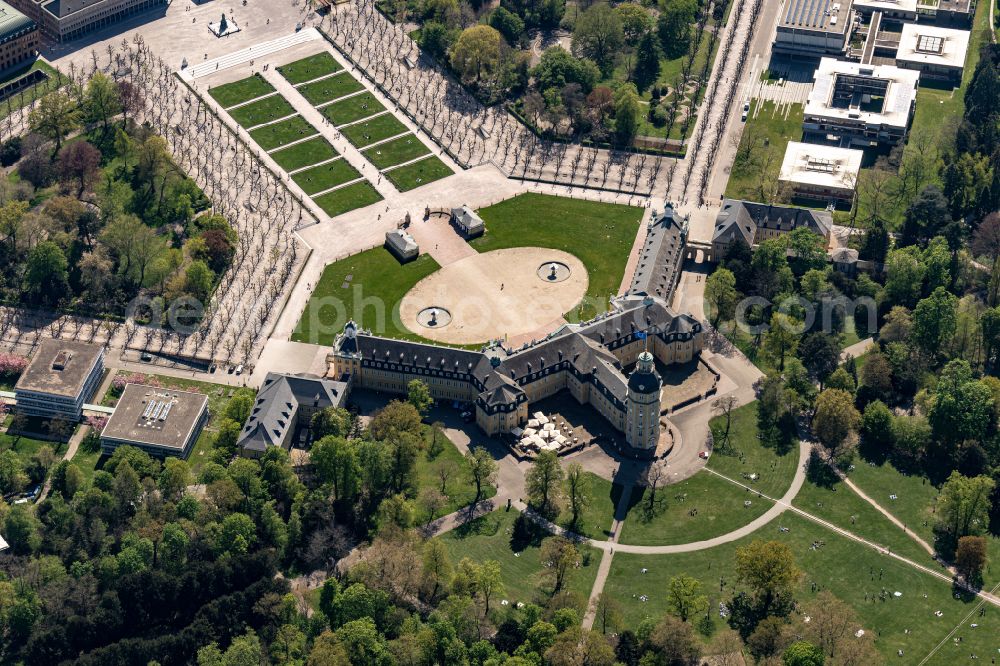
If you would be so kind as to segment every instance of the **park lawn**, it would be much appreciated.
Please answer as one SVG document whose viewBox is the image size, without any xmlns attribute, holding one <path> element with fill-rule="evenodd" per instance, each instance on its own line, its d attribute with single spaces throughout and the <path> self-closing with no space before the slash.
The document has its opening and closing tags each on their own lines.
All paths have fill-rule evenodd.
<svg viewBox="0 0 1000 666">
<path fill-rule="evenodd" d="M 342 67 L 330 53 L 325 51 L 318 53 L 282 66 L 277 67 L 278 72 L 292 85 L 297 85 L 341 70 Z"/>
<path fill-rule="evenodd" d="M 335 335 L 341 332 L 348 319 L 352 319 L 364 328 L 370 328 L 377 335 L 416 340 L 421 339 L 398 323 L 398 306 L 403 297 L 417 282 L 438 270 L 439 266 L 430 255 L 422 255 L 415 260 L 401 265 L 384 247 L 377 247 L 327 265 L 292 336 L 292 340 L 331 346 Z M 381 300 L 376 311 L 370 302 L 372 298 Z"/>
<path fill-rule="evenodd" d="M 299 93 L 314 106 L 320 105 L 345 96 L 364 90 L 363 85 L 348 72 L 342 72 L 337 75 L 297 87 Z"/>
<path fill-rule="evenodd" d="M 786 451 L 781 451 L 762 445 L 757 428 L 757 403 L 753 402 L 732 411 L 730 433 L 730 446 L 723 452 L 717 444 L 706 467 L 737 481 L 746 484 L 756 490 L 778 500 L 790 486 L 798 464 L 798 446 L 794 445 Z M 725 418 L 720 416 L 712 419 L 710 425 L 718 443 L 725 426 Z M 751 480 L 748 476 L 757 474 L 757 479 Z"/>
<path fill-rule="evenodd" d="M 429 149 L 413 134 L 408 134 L 378 145 L 363 151 L 363 155 L 378 168 L 382 169 L 399 164 L 411 161 L 423 155 L 430 153 Z"/>
<path fill-rule="evenodd" d="M 519 514 L 516 510 L 500 509 L 444 534 L 441 538 L 449 550 L 452 562 L 456 564 L 463 558 L 467 557 L 478 564 L 492 559 L 499 562 L 505 589 L 504 593 L 497 595 L 495 604 L 499 607 L 503 598 L 509 600 L 511 605 L 521 602 L 527 603 L 546 600 L 551 589 L 544 578 L 542 565 L 540 561 L 540 543 L 548 534 L 539 528 L 535 529 L 536 537 L 526 544 L 517 544 L 518 550 L 514 550 L 511 540 L 514 522 Z M 598 550 L 586 545 L 579 545 L 581 556 L 581 566 L 569 574 L 566 589 L 579 595 L 585 605 L 591 591 L 602 554 Z"/>
<path fill-rule="evenodd" d="M 939 491 L 926 477 L 919 475 L 906 475 L 896 469 L 891 463 L 873 464 L 858 456 L 853 467 L 849 472 L 849 478 L 872 499 L 932 545 L 934 540 L 933 527 L 936 521 L 934 509 Z M 896 500 L 891 500 L 890 495 L 896 495 Z"/>
<path fill-rule="evenodd" d="M 678 483 L 659 487 L 656 492 L 657 506 L 650 515 L 648 511 L 648 489 L 638 486 L 633 488 L 626 518 L 621 529 L 620 542 L 624 544 L 645 545 L 670 545 L 702 541 L 728 533 L 757 519 L 773 506 L 773 502 L 702 470 L 694 476 Z"/>
<path fill-rule="evenodd" d="M 353 145 L 359 149 L 389 138 L 408 132 L 408 128 L 391 113 L 388 112 L 344 127 L 339 130 Z"/>
<path fill-rule="evenodd" d="M 357 121 L 385 111 L 385 107 L 378 101 L 372 93 L 366 92 L 341 100 L 323 107 L 320 112 L 336 126 Z"/>
<path fill-rule="evenodd" d="M 451 440 L 443 433 L 438 436 L 444 441 L 443 451 L 432 459 L 426 450 L 418 455 L 415 467 L 417 491 L 427 488 L 441 489 L 441 484 L 437 469 L 447 465 L 453 467 L 452 474 L 445 485 L 444 493 L 448 498 L 448 503 L 434 518 L 446 515 L 470 504 L 475 498 L 475 488 L 464 457 Z M 496 495 L 496 488 L 491 485 L 485 485 L 480 499 L 488 499 Z M 422 524 L 431 521 L 430 517 L 421 506 L 418 511 L 420 516 L 418 522 Z M 431 428 L 424 427 L 424 440 L 430 446 Z"/>
<path fill-rule="evenodd" d="M 317 137 L 269 154 L 278 165 L 289 172 L 326 161 L 338 156 L 338 152 L 324 137 Z"/>
<path fill-rule="evenodd" d="M 290 116 L 295 115 L 295 110 L 282 96 L 277 94 L 234 108 L 227 110 L 237 123 L 246 128 L 252 127 Z"/>
<path fill-rule="evenodd" d="M 250 135 L 263 150 L 268 151 L 276 149 L 298 140 L 317 135 L 318 131 L 300 115 L 282 121 L 266 125 L 250 131 Z"/>
<path fill-rule="evenodd" d="M 359 178 L 360 174 L 344 159 L 340 158 L 330 162 L 298 172 L 292 175 L 292 179 L 309 195 L 328 190 L 341 184 Z"/>
<path fill-rule="evenodd" d="M 209 93 L 224 109 L 276 92 L 272 85 L 259 74 L 255 74 L 247 78 L 210 89 Z"/>
<path fill-rule="evenodd" d="M 584 320 L 606 310 L 608 295 L 618 293 L 628 260 L 643 214 L 643 208 L 531 193 L 525 193 L 477 211 L 486 224 L 486 233 L 470 243 L 479 252 L 518 247 L 540 247 L 562 250 L 574 255 L 584 264 L 588 273 L 588 304 L 581 304 L 577 311 L 566 315 L 570 321 Z"/>
<path fill-rule="evenodd" d="M 897 650 L 903 650 L 905 659 L 897 663 L 919 663 L 976 605 L 954 599 L 949 584 L 826 529 L 798 515 L 788 513 L 749 536 L 732 543 L 690 553 L 663 555 L 643 555 L 616 553 L 605 590 L 623 604 L 626 626 L 634 627 L 646 617 L 659 618 L 667 611 L 665 591 L 671 577 L 684 573 L 702 581 L 702 593 L 708 595 L 716 630 L 725 626 L 717 611 L 719 602 L 729 602 L 735 582 L 734 565 L 735 549 L 756 539 L 781 541 L 790 546 L 798 566 L 804 573 L 798 586 L 796 601 L 807 602 L 815 596 L 811 583 L 816 582 L 817 591 L 828 590 L 855 609 L 865 630 L 875 635 L 875 645 L 886 659 L 897 660 Z M 989 642 L 997 640 L 995 630 L 991 635 L 985 627 L 976 630 L 965 627 L 962 651 L 965 655 L 975 650 L 968 644 L 970 636 L 982 647 L 980 655 L 989 652 Z M 878 601 L 877 596 L 883 587 L 889 594 L 887 601 Z M 876 595 L 875 602 L 865 600 L 865 594 Z M 648 602 L 639 601 L 640 595 L 648 595 Z M 779 532 L 779 525 L 788 528 L 789 532 Z M 814 549 L 812 545 L 821 541 L 824 545 Z M 720 594 L 720 578 L 726 585 Z M 936 610 L 942 611 L 943 617 L 935 617 Z M 987 615 L 1000 616 L 991 609 Z M 903 593 L 899 598 L 892 595 L 897 591 Z M 966 622 L 983 621 L 979 617 Z"/>
<path fill-rule="evenodd" d="M 606 541 L 610 537 L 616 506 L 621 496 L 622 486 L 589 472 L 584 472 L 589 494 L 590 502 L 582 511 L 575 530 L 577 533 L 599 541 Z M 566 506 L 565 494 L 562 501 L 563 509 L 555 522 L 564 528 L 571 529 L 571 513 Z"/>
<path fill-rule="evenodd" d="M 802 104 L 793 104 L 787 115 L 778 111 L 773 101 L 762 101 L 754 99 L 751 106 L 751 112 L 746 122 L 725 194 L 729 198 L 753 200 L 761 200 L 761 183 L 770 184 L 776 183 L 788 141 L 799 140 L 802 134 L 803 108 Z M 759 107 L 756 117 L 753 112 Z"/>
<path fill-rule="evenodd" d="M 36 439 L 29 437 L 2 432 L 0 435 L 0 452 L 4 452 L 8 450 L 13 450 L 18 456 L 23 464 L 27 464 L 35 453 L 43 446 L 49 446 L 59 459 L 66 448 L 66 442 L 47 441 Z"/>
<path fill-rule="evenodd" d="M 365 181 L 352 184 L 313 198 L 314 202 L 330 217 L 335 217 L 352 210 L 373 204 L 384 199 L 369 182 Z"/>
<path fill-rule="evenodd" d="M 384 172 L 387 179 L 394 184 L 400 192 L 405 192 L 437 180 L 453 175 L 452 170 L 436 156 L 431 156 L 410 164 Z"/>
<path fill-rule="evenodd" d="M 87 483 L 92 481 L 94 474 L 98 469 L 102 469 L 108 457 L 103 457 L 100 447 L 94 452 L 83 451 L 82 445 L 73 457 L 70 462 L 78 467 Z"/>
<path fill-rule="evenodd" d="M 841 482 L 819 484 L 808 478 L 792 502 L 795 507 L 828 521 L 874 543 L 890 548 L 894 552 L 926 566 L 936 566 L 928 553 L 873 507 Z"/>
</svg>

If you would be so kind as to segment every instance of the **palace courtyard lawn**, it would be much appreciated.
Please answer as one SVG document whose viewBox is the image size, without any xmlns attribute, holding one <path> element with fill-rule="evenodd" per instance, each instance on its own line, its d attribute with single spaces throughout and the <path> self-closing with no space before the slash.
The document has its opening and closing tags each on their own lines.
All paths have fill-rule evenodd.
<svg viewBox="0 0 1000 666">
<path fill-rule="evenodd" d="M 352 184 L 313 198 L 316 204 L 330 217 L 335 217 L 346 212 L 372 204 L 382 200 L 382 196 L 377 191 L 369 182 L 365 181 Z"/>
<path fill-rule="evenodd" d="M 454 174 L 445 163 L 435 156 L 430 156 L 416 162 L 384 172 L 384 176 L 395 185 L 398 190 L 402 192 L 408 191 Z"/>
</svg>

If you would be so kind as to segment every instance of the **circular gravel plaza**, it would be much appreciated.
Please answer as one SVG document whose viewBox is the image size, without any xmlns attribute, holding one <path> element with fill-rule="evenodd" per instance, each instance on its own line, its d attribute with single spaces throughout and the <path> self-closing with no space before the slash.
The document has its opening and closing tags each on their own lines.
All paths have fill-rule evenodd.
<svg viewBox="0 0 1000 666">
<path fill-rule="evenodd" d="M 513 337 L 538 332 L 539 337 L 548 332 L 542 329 L 560 324 L 563 315 L 576 307 L 586 294 L 588 286 L 587 272 L 582 262 L 567 252 L 545 248 L 528 247 L 496 250 L 468 257 L 446 266 L 417 283 L 404 297 L 400 305 L 401 320 L 406 327 L 426 338 L 450 344 L 474 344 L 505 337 Z M 445 311 L 452 317 L 446 326 L 425 326 L 429 307 Z M 564 267 L 558 280 L 540 280 L 539 267 L 554 264 Z"/>
</svg>

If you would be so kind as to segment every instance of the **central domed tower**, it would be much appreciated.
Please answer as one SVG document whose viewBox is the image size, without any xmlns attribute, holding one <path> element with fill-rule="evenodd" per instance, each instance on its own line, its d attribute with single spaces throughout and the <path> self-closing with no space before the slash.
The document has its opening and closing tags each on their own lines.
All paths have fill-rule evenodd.
<svg viewBox="0 0 1000 666">
<path fill-rule="evenodd" d="M 660 398 L 662 386 L 662 381 L 655 369 L 653 355 L 647 351 L 643 351 L 640 355 L 635 369 L 629 378 L 628 385 L 626 427 L 626 440 L 631 447 L 651 454 L 655 452 L 659 439 Z"/>
</svg>

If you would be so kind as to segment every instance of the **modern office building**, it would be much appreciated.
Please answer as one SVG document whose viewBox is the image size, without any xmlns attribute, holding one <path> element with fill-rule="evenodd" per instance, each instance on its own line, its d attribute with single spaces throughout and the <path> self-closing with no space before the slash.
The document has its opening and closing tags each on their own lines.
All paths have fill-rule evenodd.
<svg viewBox="0 0 1000 666">
<path fill-rule="evenodd" d="M 822 202 L 849 203 L 853 201 L 858 175 L 864 155 L 863 151 L 816 144 L 789 142 L 785 154 L 779 174 L 779 180 L 784 183 L 788 183 L 797 197 Z"/>
<path fill-rule="evenodd" d="M 5 2 L 0 1 L 0 72 L 32 62 L 37 58 L 40 39 L 38 25 L 24 14 Z"/>
<path fill-rule="evenodd" d="M 157 7 L 166 7 L 169 0 L 8 0 L 18 9 L 38 24 L 46 37 L 55 41 L 61 42 L 74 40 L 90 32 L 106 28 L 131 17 Z"/>
<path fill-rule="evenodd" d="M 161 388 L 138 384 L 127 384 L 116 406 L 101 435 L 102 452 L 110 456 L 118 446 L 128 445 L 136 447 L 153 456 L 160 457 L 174 456 L 186 459 L 189 455 L 209 418 L 208 396 L 199 393 Z"/>
<path fill-rule="evenodd" d="M 878 12 L 886 19 L 896 19 L 906 21 L 913 21 L 917 19 L 918 0 L 854 0 L 854 9 L 860 14 L 868 18 Z"/>
<path fill-rule="evenodd" d="M 919 71 L 921 78 L 951 81 L 954 85 L 960 84 L 968 50 L 970 37 L 970 31 L 946 28 L 920 23 L 908 23 L 903 25 L 899 46 L 895 57 L 897 67 Z"/>
<path fill-rule="evenodd" d="M 15 386 L 16 409 L 18 413 L 36 417 L 64 419 L 75 422 L 81 420 L 83 404 L 90 398 L 100 381 L 104 367 L 103 362 L 104 350 L 102 346 L 73 341 L 46 338 L 42 340 Z"/>
<path fill-rule="evenodd" d="M 919 77 L 918 72 L 887 65 L 863 65 L 859 63 L 823 58 L 814 75 L 814 84 L 805 104 L 803 127 L 804 138 L 808 141 L 850 148 L 864 148 L 895 145 L 904 140 L 914 108 Z"/>
<path fill-rule="evenodd" d="M 781 9 L 773 49 L 777 53 L 810 57 L 832 56 L 837 57 L 844 55 L 848 48 L 852 23 L 852 0 L 789 0 Z"/>
</svg>

